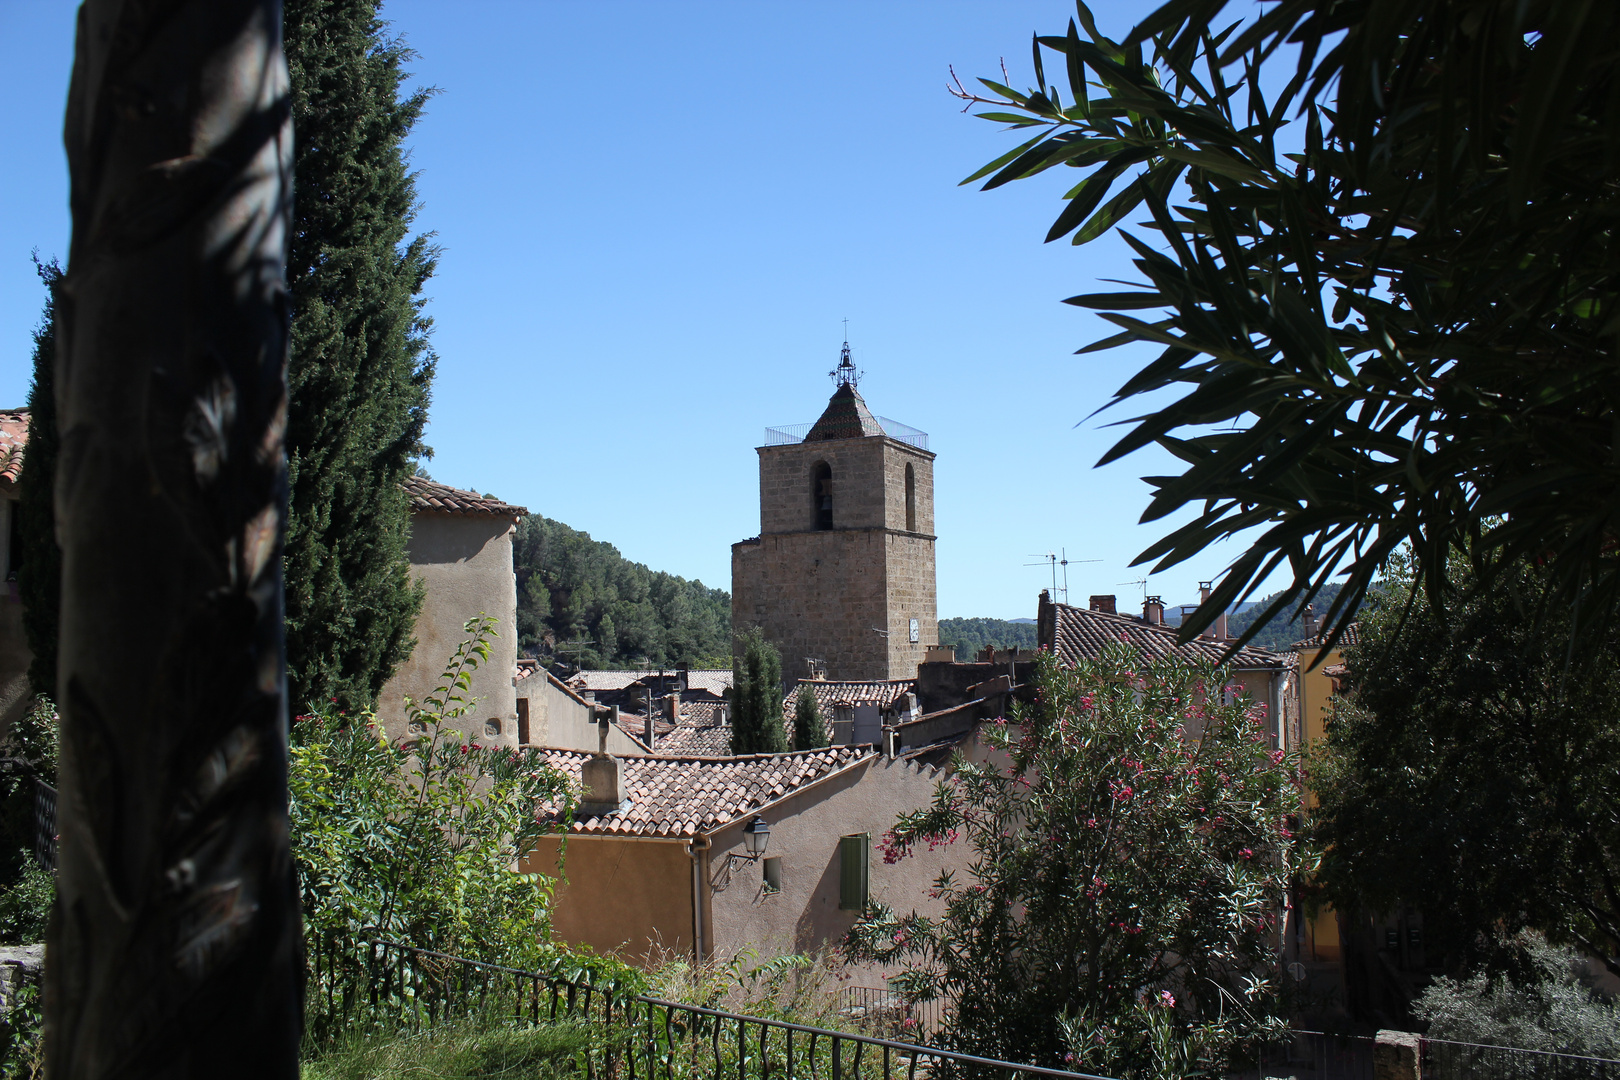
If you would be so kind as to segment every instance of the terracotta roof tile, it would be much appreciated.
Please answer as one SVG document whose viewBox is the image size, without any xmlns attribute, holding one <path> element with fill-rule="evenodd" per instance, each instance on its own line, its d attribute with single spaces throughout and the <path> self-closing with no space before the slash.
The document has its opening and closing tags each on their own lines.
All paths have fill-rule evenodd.
<svg viewBox="0 0 1620 1080">
<path fill-rule="evenodd" d="M 583 670 L 569 677 L 566 681 L 569 686 L 582 691 L 604 692 L 622 690 L 642 679 L 646 672 L 640 671 L 610 670 Z"/>
<path fill-rule="evenodd" d="M 454 488 L 420 477 L 407 477 L 403 486 L 411 498 L 413 513 L 467 516 L 496 516 L 508 518 L 517 518 L 527 513 L 526 508 L 505 503 L 497 499 Z"/>
<path fill-rule="evenodd" d="M 837 705 L 876 705 L 884 711 L 890 709 L 900 697 L 915 690 L 915 679 L 881 681 L 845 681 L 801 680 L 784 698 L 784 713 L 790 726 L 799 695 L 806 686 L 812 688 L 824 720 L 830 722 L 832 709 Z"/>
<path fill-rule="evenodd" d="M 1359 644 L 1359 632 L 1360 626 L 1359 621 L 1351 623 L 1340 637 L 1334 648 L 1340 649 Z M 1328 635 L 1325 630 L 1312 637 L 1303 639 L 1288 646 L 1289 651 L 1297 652 L 1307 649 L 1317 648 L 1327 640 Z"/>
<path fill-rule="evenodd" d="M 733 671 L 729 669 L 717 669 L 715 670 L 692 670 L 688 672 L 687 686 L 691 690 L 707 691 L 717 697 L 722 697 L 733 685 Z"/>
<path fill-rule="evenodd" d="M 662 754 L 707 758 L 731 757 L 732 727 L 728 724 L 721 724 L 712 722 L 684 723 L 657 741 L 655 749 Z"/>
<path fill-rule="evenodd" d="M 1054 603 L 1056 617 L 1055 650 L 1059 659 L 1069 663 L 1096 656 L 1106 646 L 1124 641 L 1152 658 L 1176 654 L 1206 662 L 1219 663 L 1228 647 L 1220 641 L 1200 639 L 1184 644 L 1177 642 L 1177 628 L 1148 623 L 1130 616 L 1112 614 Z M 1270 651 L 1252 646 L 1244 646 L 1230 661 L 1237 669 L 1276 668 L 1281 666 L 1281 658 Z"/>
<path fill-rule="evenodd" d="M 814 751 L 729 758 L 653 756 L 620 758 L 622 790 L 630 805 L 621 811 L 570 822 L 569 833 L 592 835 L 692 836 L 712 831 L 757 811 L 760 807 L 874 755 L 871 746 L 832 747 Z M 569 750 L 541 749 L 542 757 L 579 785 L 583 763 L 593 755 Z M 542 807 L 541 816 L 555 821 L 556 806 Z"/>
<path fill-rule="evenodd" d="M 0 482 L 15 484 L 20 476 L 28 433 L 29 411 L 25 409 L 0 410 Z"/>
</svg>

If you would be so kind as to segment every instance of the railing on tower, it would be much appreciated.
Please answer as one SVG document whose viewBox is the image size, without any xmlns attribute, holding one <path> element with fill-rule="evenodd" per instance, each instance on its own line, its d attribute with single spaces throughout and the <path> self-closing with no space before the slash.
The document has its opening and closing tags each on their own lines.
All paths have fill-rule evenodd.
<svg viewBox="0 0 1620 1080">
<path fill-rule="evenodd" d="M 925 432 L 885 417 L 874 417 L 881 426 L 886 436 L 923 450 L 929 450 L 929 435 Z M 813 427 L 813 423 L 766 427 L 764 446 L 792 445 L 802 442 Z"/>
</svg>

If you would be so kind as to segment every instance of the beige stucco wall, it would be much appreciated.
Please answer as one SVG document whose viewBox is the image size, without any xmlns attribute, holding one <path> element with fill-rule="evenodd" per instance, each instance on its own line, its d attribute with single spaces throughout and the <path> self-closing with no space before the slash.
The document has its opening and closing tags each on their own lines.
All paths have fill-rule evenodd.
<svg viewBox="0 0 1620 1080">
<path fill-rule="evenodd" d="M 409 554 L 413 575 L 426 584 L 426 597 L 415 627 L 416 647 L 379 696 L 377 711 L 391 738 L 406 735 L 403 699 L 407 694 L 419 702 L 434 690 L 443 670 L 465 635 L 464 623 L 482 613 L 496 619 L 496 636 L 491 641 L 491 657 L 472 674 L 472 695 L 479 699 L 469 714 L 458 722 L 458 729 L 485 744 L 516 745 L 516 697 L 513 685 L 517 654 L 516 585 L 512 559 L 513 520 L 492 515 L 413 514 Z"/>
<path fill-rule="evenodd" d="M 530 720 L 529 745 L 595 752 L 600 748 L 600 728 L 592 719 L 589 705 L 565 689 L 558 686 L 542 671 L 538 671 L 516 683 L 515 697 L 528 700 Z M 608 752 L 618 755 L 640 755 L 646 752 L 620 729 L 609 727 Z"/>
<path fill-rule="evenodd" d="M 873 758 L 761 810 L 772 830 L 766 856 L 781 858 L 781 891 L 764 891 L 762 862 L 727 857 L 746 853 L 741 832 L 751 814 L 712 834 L 710 849 L 698 851 L 703 911 L 702 937 L 705 956 L 727 958 L 749 948 L 766 957 L 788 952 L 815 952 L 838 942 L 860 913 L 839 908 L 841 881 L 838 840 L 847 833 L 870 833 L 869 896 L 899 910 L 939 914 L 943 905 L 926 894 L 943 869 L 965 866 L 971 856 L 964 844 L 919 853 L 887 866 L 877 845 L 901 813 L 928 805 L 942 771 L 897 760 Z M 692 948 L 692 853 L 685 842 L 570 837 L 563 866 L 568 884 L 559 888 L 553 912 L 553 932 L 558 940 L 586 944 L 638 964 L 673 952 L 689 956 Z M 523 872 L 554 873 L 558 839 L 547 838 L 520 863 Z M 887 972 L 857 967 L 855 974 L 870 986 Z"/>
<path fill-rule="evenodd" d="M 33 658 L 22 624 L 22 607 L 16 581 L 7 580 L 0 584 L 0 738 L 4 737 L 17 717 L 26 711 L 32 698 L 27 672 Z M 12 517 L 17 511 L 17 499 L 10 495 L 0 496 L 0 575 L 9 566 Z"/>
<path fill-rule="evenodd" d="M 552 917 L 554 938 L 565 943 L 588 945 L 600 953 L 613 953 L 638 966 L 657 962 L 664 956 L 690 956 L 692 948 L 692 861 L 686 842 L 576 837 L 568 838 L 563 858 L 563 873 L 567 881 L 556 889 Z M 520 863 L 520 871 L 556 876 L 560 838 L 544 838 Z"/>
<path fill-rule="evenodd" d="M 749 947 L 766 956 L 789 952 L 814 952 L 838 943 L 860 912 L 839 909 L 841 878 L 838 841 L 843 834 L 870 833 L 869 896 L 902 912 L 914 910 L 937 915 L 944 906 L 926 895 L 943 868 L 964 865 L 971 859 L 964 844 L 918 853 L 887 866 L 877 845 L 901 813 L 921 808 L 931 802 L 940 771 L 897 760 L 874 758 L 761 811 L 772 829 L 766 856 L 781 858 L 781 891 L 770 894 L 763 889 L 763 864 L 726 856 L 745 853 L 742 834 L 745 819 L 713 834 L 709 860 L 706 947 L 710 955 L 728 957 Z M 885 973 L 860 969 L 856 975 L 868 986 Z"/>
</svg>

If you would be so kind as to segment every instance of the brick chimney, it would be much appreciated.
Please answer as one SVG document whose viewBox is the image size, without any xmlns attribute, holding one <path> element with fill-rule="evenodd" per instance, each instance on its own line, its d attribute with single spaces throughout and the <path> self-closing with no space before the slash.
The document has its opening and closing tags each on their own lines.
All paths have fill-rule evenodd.
<svg viewBox="0 0 1620 1080">
<path fill-rule="evenodd" d="M 1091 595 L 1089 601 L 1089 610 L 1096 611 L 1112 615 L 1117 614 L 1116 595 L 1108 594 L 1104 595 Z"/>
<path fill-rule="evenodd" d="M 1143 612 L 1143 620 L 1154 625 L 1164 625 L 1164 604 L 1161 596 L 1154 595 L 1145 597 Z"/>
<path fill-rule="evenodd" d="M 626 806 L 623 794 L 620 762 L 608 753 L 607 748 L 610 730 L 618 725 L 619 711 L 617 705 L 596 710 L 596 721 L 599 726 L 599 751 L 582 765 L 582 796 L 578 814 L 585 818 L 603 816 L 617 812 Z"/>
<path fill-rule="evenodd" d="M 670 693 L 663 698 L 663 708 L 664 718 L 671 724 L 678 725 L 680 720 L 680 697 L 678 693 Z"/>
<path fill-rule="evenodd" d="M 1307 604 L 1303 612 L 1304 636 L 1306 640 L 1311 640 L 1317 637 L 1320 628 L 1313 603 Z"/>
</svg>

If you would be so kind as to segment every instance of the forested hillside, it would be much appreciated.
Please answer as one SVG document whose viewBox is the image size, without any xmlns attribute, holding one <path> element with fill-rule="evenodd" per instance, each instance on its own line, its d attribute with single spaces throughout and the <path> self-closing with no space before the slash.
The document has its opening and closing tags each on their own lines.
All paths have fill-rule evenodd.
<svg viewBox="0 0 1620 1080">
<path fill-rule="evenodd" d="M 576 666 L 590 669 L 632 667 L 645 663 L 655 666 L 730 667 L 730 593 L 628 561 L 609 543 L 592 540 L 589 534 L 538 515 L 528 515 L 519 522 L 514 543 L 514 563 L 517 576 L 519 651 L 571 671 Z"/>
<path fill-rule="evenodd" d="M 1279 614 L 1267 622 L 1249 643 L 1278 651 L 1305 637 L 1303 620 L 1295 617 L 1293 611 L 1289 610 Z M 1266 608 L 1277 594 L 1274 593 L 1262 599 L 1241 613 L 1230 616 L 1228 621 L 1229 633 L 1236 636 L 1244 632 Z M 1319 622 L 1341 589 L 1340 584 L 1328 584 L 1320 591 L 1312 603 Z"/>
<path fill-rule="evenodd" d="M 957 661 L 969 661 L 987 644 L 1002 649 L 1016 647 L 1034 650 L 1037 643 L 1036 625 L 1032 623 L 1018 623 L 992 618 L 949 618 L 938 620 L 939 640 L 940 645 L 955 646 Z"/>
</svg>

